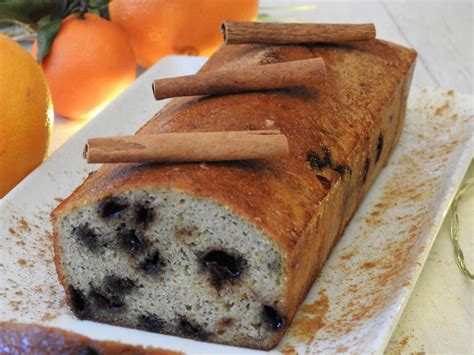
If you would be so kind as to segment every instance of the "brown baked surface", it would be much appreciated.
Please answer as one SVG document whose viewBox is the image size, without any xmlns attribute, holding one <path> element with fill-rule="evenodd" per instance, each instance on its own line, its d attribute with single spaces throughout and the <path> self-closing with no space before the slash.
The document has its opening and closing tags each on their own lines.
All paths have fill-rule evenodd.
<svg viewBox="0 0 474 355">
<path fill-rule="evenodd" d="M 26 324 L 7 322 L 0 322 L 0 354 L 34 354 L 38 355 L 45 354 L 104 355 L 121 355 L 130 354 L 139 355 L 143 354 L 152 355 L 177 355 L 182 353 L 156 348 L 144 348 L 140 346 L 133 346 L 111 341 L 99 341 L 71 332 L 59 329 L 32 324 Z"/>
<path fill-rule="evenodd" d="M 278 129 L 288 137 L 290 153 L 288 157 L 263 161 L 206 163 L 204 167 L 197 163 L 161 165 L 157 164 L 136 165 L 132 164 L 105 165 L 96 172 L 54 211 L 53 220 L 77 207 L 120 192 L 138 188 L 164 187 L 211 199 L 228 207 L 261 229 L 277 242 L 285 256 L 288 284 L 281 311 L 290 324 L 299 304 L 303 300 L 328 256 L 374 179 L 385 164 L 400 135 L 403 124 L 407 97 L 416 56 L 416 51 L 378 40 L 343 45 L 285 46 L 246 45 L 224 45 L 208 62 L 202 70 L 207 71 L 236 66 L 263 64 L 317 57 L 322 57 L 327 65 L 328 81 L 320 86 L 212 97 L 179 98 L 172 101 L 141 129 L 138 134 L 192 131 L 249 130 Z M 280 332 L 274 335 L 273 346 L 284 334 Z"/>
</svg>

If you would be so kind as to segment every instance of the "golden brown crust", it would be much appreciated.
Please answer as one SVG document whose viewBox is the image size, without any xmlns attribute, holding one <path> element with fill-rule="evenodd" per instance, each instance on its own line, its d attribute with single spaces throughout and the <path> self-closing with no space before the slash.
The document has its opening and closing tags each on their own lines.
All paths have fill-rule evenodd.
<svg viewBox="0 0 474 355">
<path fill-rule="evenodd" d="M 123 355 L 175 355 L 182 354 L 173 351 L 155 348 L 144 348 L 140 346 L 133 346 L 111 341 L 99 341 L 71 332 L 59 329 L 32 324 L 24 324 L 18 323 L 4 322 L 0 324 L 0 353 L 13 354 L 72 354 L 76 355 L 80 354 Z"/>
<path fill-rule="evenodd" d="M 288 284 L 282 311 L 290 321 L 323 264 L 373 180 L 385 163 L 400 134 L 404 115 L 404 107 L 416 55 L 415 51 L 381 41 L 369 41 L 343 45 L 289 46 L 239 45 L 224 46 L 213 56 L 202 70 L 207 71 L 219 68 L 321 57 L 325 60 L 328 73 L 328 83 L 319 86 L 214 97 L 179 98 L 172 101 L 141 129 L 138 134 L 191 131 L 262 129 L 278 129 L 289 138 L 290 157 L 263 161 L 207 163 L 206 170 L 198 164 L 143 165 L 123 164 L 103 166 L 54 211 L 55 218 L 77 207 L 107 196 L 131 189 L 169 188 L 223 204 L 260 228 L 278 244 L 286 258 Z M 312 168 L 307 157 L 312 154 L 319 157 L 330 155 L 330 162 L 320 169 Z M 278 342 L 283 333 L 275 334 L 274 345 Z"/>
<path fill-rule="evenodd" d="M 53 242 L 54 256 L 53 258 L 56 271 L 56 272 L 58 276 L 58 280 L 65 290 L 66 290 L 66 285 L 64 275 L 61 266 L 60 267 L 61 246 L 59 242 L 58 233 L 59 233 L 57 229 L 58 227 L 56 221 L 56 214 L 53 212 L 51 216 L 51 220 L 53 229 Z"/>
</svg>

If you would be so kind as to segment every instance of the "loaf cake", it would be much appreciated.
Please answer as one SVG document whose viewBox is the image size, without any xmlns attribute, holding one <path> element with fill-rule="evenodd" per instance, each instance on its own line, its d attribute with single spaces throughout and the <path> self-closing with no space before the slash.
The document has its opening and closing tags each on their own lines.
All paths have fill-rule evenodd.
<svg viewBox="0 0 474 355">
<path fill-rule="evenodd" d="M 2 322 L 0 325 L 0 354 L 4 354 L 21 355 L 25 354 L 44 355 L 56 354 L 67 355 L 177 355 L 182 354 L 176 352 L 154 348 L 145 348 L 138 346 L 132 346 L 110 341 L 97 341 L 75 333 L 59 329 L 32 324 L 27 324 L 8 322 Z"/>
<path fill-rule="evenodd" d="M 328 80 L 325 84 L 259 92 L 174 99 L 142 128 L 137 134 L 195 131 L 225 131 L 278 129 L 288 138 L 290 155 L 283 158 L 255 161 L 173 164 L 118 164 L 102 166 L 53 211 L 56 266 L 60 281 L 65 288 L 68 304 L 79 318 L 213 342 L 263 349 L 270 349 L 279 342 L 331 251 L 374 179 L 385 164 L 401 133 L 416 51 L 383 41 L 374 40 L 340 45 L 224 45 L 209 60 L 202 71 L 281 62 L 320 57 L 325 60 Z"/>
</svg>

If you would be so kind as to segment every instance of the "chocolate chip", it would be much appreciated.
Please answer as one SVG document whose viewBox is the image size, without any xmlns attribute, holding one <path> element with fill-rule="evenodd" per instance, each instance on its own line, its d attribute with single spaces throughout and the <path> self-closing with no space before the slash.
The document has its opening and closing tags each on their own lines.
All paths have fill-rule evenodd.
<svg viewBox="0 0 474 355">
<path fill-rule="evenodd" d="M 100 355 L 100 352 L 94 348 L 88 345 L 85 346 L 78 349 L 77 355 Z"/>
<path fill-rule="evenodd" d="M 83 292 L 71 286 L 69 286 L 68 291 L 69 301 L 70 299 L 71 308 L 78 318 L 82 318 L 86 316 L 87 315 L 88 307 L 88 303 Z"/>
<path fill-rule="evenodd" d="M 105 295 L 98 291 L 99 290 L 92 289 L 89 293 L 90 296 L 94 301 L 97 307 L 115 312 L 121 311 L 125 305 L 123 301 L 118 297 L 111 296 L 109 295 Z"/>
<path fill-rule="evenodd" d="M 127 208 L 129 206 L 125 203 L 121 202 L 118 198 L 112 197 L 107 199 L 101 203 L 99 209 L 99 213 L 102 218 L 114 218 L 119 217 L 121 216 L 121 212 Z"/>
<path fill-rule="evenodd" d="M 213 285 L 217 287 L 221 286 L 223 282 L 239 278 L 243 271 L 245 264 L 245 260 L 240 256 L 235 256 L 221 250 L 213 250 L 206 254 L 201 260 L 203 267 L 209 271 L 213 282 Z"/>
<path fill-rule="evenodd" d="M 271 330 L 276 331 L 281 331 L 284 327 L 284 319 L 282 315 L 274 308 L 270 306 L 263 306 L 262 317 L 264 322 Z"/>
<path fill-rule="evenodd" d="M 343 164 L 338 164 L 332 169 L 335 171 L 342 177 L 346 175 L 346 173 L 351 172 L 350 168 L 347 165 Z"/>
<path fill-rule="evenodd" d="M 368 157 L 366 157 L 363 169 L 363 183 L 367 182 L 366 181 L 366 180 L 370 166 L 370 158 Z"/>
<path fill-rule="evenodd" d="M 165 322 L 160 318 L 153 314 L 147 313 L 142 315 L 141 314 L 138 318 L 138 319 L 139 324 L 143 327 L 143 329 L 153 332 L 161 332 L 163 329 Z"/>
<path fill-rule="evenodd" d="M 321 147 L 323 151 L 324 154 L 324 158 L 327 163 L 327 165 L 331 165 L 331 153 L 328 147 L 327 147 L 323 145 Z"/>
<path fill-rule="evenodd" d="M 331 184 L 330 180 L 325 177 L 321 175 L 316 175 L 316 177 L 321 183 L 325 189 L 329 190 L 331 188 Z"/>
<path fill-rule="evenodd" d="M 118 233 L 119 244 L 121 248 L 125 251 L 130 254 L 135 255 L 145 249 L 145 243 L 142 237 L 138 235 L 136 230 L 132 229 L 128 229 L 121 227 Z"/>
<path fill-rule="evenodd" d="M 122 278 L 113 275 L 109 275 L 104 278 L 103 284 L 104 282 L 104 289 L 107 294 L 111 296 L 119 296 L 130 293 L 136 286 L 134 281 L 128 278 Z"/>
<path fill-rule="evenodd" d="M 179 326 L 184 335 L 190 337 L 194 339 L 202 339 L 206 338 L 206 334 L 204 330 L 201 326 L 192 323 L 186 319 L 182 318 L 179 323 Z"/>
<path fill-rule="evenodd" d="M 154 220 L 155 214 L 154 209 L 150 207 L 143 205 L 137 205 L 135 211 L 135 220 L 137 224 L 141 224 L 145 226 L 147 226 Z"/>
<path fill-rule="evenodd" d="M 159 251 L 155 251 L 154 253 L 147 257 L 140 263 L 139 268 L 149 275 L 156 275 L 165 264 L 162 260 L 161 260 Z"/>
<path fill-rule="evenodd" d="M 322 145 L 321 147 L 323 151 L 323 155 L 322 157 L 315 153 L 311 151 L 307 153 L 307 160 L 309 163 L 311 168 L 315 170 L 321 170 L 325 167 L 330 165 L 331 163 L 331 155 L 330 151 L 326 146 Z"/>
<path fill-rule="evenodd" d="M 380 158 L 383 149 L 384 141 L 384 137 L 382 133 L 380 133 L 377 144 L 376 148 L 376 152 L 375 163 L 377 163 Z"/>
<path fill-rule="evenodd" d="M 78 241 L 92 251 L 96 250 L 99 245 L 98 238 L 97 234 L 95 233 L 93 229 L 90 228 L 88 223 L 83 224 L 77 227 L 73 228 L 73 233 Z"/>
<path fill-rule="evenodd" d="M 325 158 L 320 158 L 318 155 L 311 151 L 307 153 L 307 161 L 308 161 L 311 168 L 313 169 L 320 170 L 326 166 L 327 164 L 324 159 Z"/>
</svg>

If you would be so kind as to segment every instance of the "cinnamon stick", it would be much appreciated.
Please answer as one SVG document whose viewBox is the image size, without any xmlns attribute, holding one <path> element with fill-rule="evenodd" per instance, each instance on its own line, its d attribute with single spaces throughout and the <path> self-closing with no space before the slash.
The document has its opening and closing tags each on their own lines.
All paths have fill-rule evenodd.
<svg viewBox="0 0 474 355">
<path fill-rule="evenodd" d="M 222 29 L 224 36 L 224 41 L 228 44 L 262 43 L 279 44 L 320 43 L 332 43 L 371 40 L 375 38 L 376 32 L 374 24 L 310 24 L 288 23 L 270 23 L 254 22 L 224 21 L 222 24 Z"/>
<path fill-rule="evenodd" d="M 171 133 L 147 135 L 121 136 L 89 139 L 85 147 L 83 154 L 88 163 L 131 163 L 213 161 L 240 160 L 273 158 L 288 155 L 288 143 L 286 137 L 277 130 L 264 130 L 261 131 L 198 132 Z"/>
<path fill-rule="evenodd" d="M 256 91 L 292 87 L 324 82 L 326 78 L 326 71 L 324 61 L 320 58 L 307 59 L 274 64 L 258 65 L 213 71 L 187 76 L 155 80 L 152 87 L 155 99 L 159 100 L 166 98 L 184 96 L 207 95 L 218 95 L 252 91 Z"/>
</svg>

